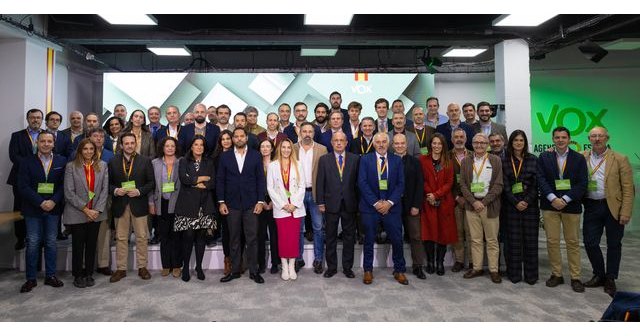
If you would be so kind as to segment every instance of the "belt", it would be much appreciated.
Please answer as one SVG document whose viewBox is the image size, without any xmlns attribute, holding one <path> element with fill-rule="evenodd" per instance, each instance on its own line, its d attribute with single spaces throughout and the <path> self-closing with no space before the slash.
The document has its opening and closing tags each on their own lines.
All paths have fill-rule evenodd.
<svg viewBox="0 0 640 336">
<path fill-rule="evenodd" d="M 312 191 L 312 187 L 307 187 L 309 188 L 305 188 L 306 193 L 307 192 L 311 192 Z"/>
<path fill-rule="evenodd" d="M 601 203 L 606 202 L 606 198 L 600 199 L 594 199 L 588 198 L 584 198 L 585 201 L 596 203 Z"/>
<path fill-rule="evenodd" d="M 481 198 L 477 197 L 473 197 L 477 200 L 479 200 L 481 201 L 485 198 L 483 197 Z"/>
</svg>

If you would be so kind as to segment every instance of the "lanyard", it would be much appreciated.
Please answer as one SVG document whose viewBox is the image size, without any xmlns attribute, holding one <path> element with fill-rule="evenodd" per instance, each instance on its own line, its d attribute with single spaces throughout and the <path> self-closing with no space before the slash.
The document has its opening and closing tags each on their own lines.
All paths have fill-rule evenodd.
<svg viewBox="0 0 640 336">
<path fill-rule="evenodd" d="M 175 138 L 177 139 L 179 135 L 180 129 L 181 128 L 180 125 L 177 125 L 176 128 L 176 136 Z M 166 135 L 169 137 L 171 137 L 170 132 L 170 125 L 167 125 L 166 131 Z"/>
<path fill-rule="evenodd" d="M 127 181 L 131 180 L 130 179 L 131 174 L 134 162 L 135 156 L 132 156 L 130 166 L 128 171 L 126 170 L 125 159 L 124 154 L 123 157 L 122 162 L 123 166 L 123 170 L 127 177 Z"/>
<path fill-rule="evenodd" d="M 170 181 L 171 181 L 171 177 L 173 169 L 173 162 L 170 166 L 164 159 L 163 157 L 163 160 L 167 170 L 167 180 Z"/>
<path fill-rule="evenodd" d="M 84 164 L 83 164 L 85 172 L 86 179 L 87 185 L 87 189 L 90 190 L 91 190 L 91 174 L 93 162 L 92 160 L 89 164 L 90 165 Z"/>
<path fill-rule="evenodd" d="M 484 169 L 485 164 L 488 157 L 488 154 L 485 154 L 484 157 L 482 164 L 479 170 L 476 170 L 475 162 L 475 158 L 474 157 L 473 169 L 476 176 L 476 180 L 477 182 L 480 178 L 480 174 L 481 174 L 483 169 Z"/>
<path fill-rule="evenodd" d="M 560 172 L 560 179 L 562 179 L 564 175 L 564 170 L 565 172 L 567 162 L 568 160 L 568 154 L 564 161 L 562 166 L 561 168 L 559 162 L 558 157 L 556 157 L 557 165 Z"/>
<path fill-rule="evenodd" d="M 361 153 L 364 154 L 368 153 L 370 150 L 373 144 L 373 138 L 372 140 L 369 144 L 366 150 L 366 152 L 363 145 L 365 143 L 365 139 L 363 135 L 361 138 L 361 146 L 360 144 L 361 149 Z"/>
<path fill-rule="evenodd" d="M 425 139 L 426 135 L 426 128 L 425 126 L 422 130 L 422 134 L 421 138 L 418 134 L 418 130 L 416 128 L 415 133 L 416 137 L 418 141 L 418 145 L 421 146 L 421 145 Z"/>
<path fill-rule="evenodd" d="M 454 149 L 453 155 L 455 159 L 459 166 L 461 166 L 461 161 L 458 157 L 457 153 L 456 153 Z M 466 157 L 467 153 L 467 151 L 465 148 L 463 158 Z"/>
<path fill-rule="evenodd" d="M 31 134 L 28 129 L 25 129 L 32 145 L 32 149 L 34 154 L 37 153 L 37 145 L 36 141 L 32 138 Z"/>
<path fill-rule="evenodd" d="M 378 161 L 377 165 L 379 178 L 381 178 L 383 174 L 384 174 L 387 169 L 387 161 L 385 158 L 384 163 L 381 167 L 380 160 L 376 160 Z"/>
<path fill-rule="evenodd" d="M 336 163 L 339 173 L 340 178 L 342 181 L 343 173 L 344 169 L 346 160 L 346 155 L 343 156 L 342 164 L 340 165 L 338 158 L 334 158 L 336 159 Z"/>
<path fill-rule="evenodd" d="M 51 157 L 47 168 L 45 168 L 44 163 L 40 157 L 39 155 L 38 158 L 42 166 L 45 173 L 45 182 L 48 182 L 48 177 L 50 170 L 52 166 L 53 161 L 53 157 Z"/>
<path fill-rule="evenodd" d="M 291 164 L 289 160 L 289 166 L 286 171 L 281 164 L 280 171 L 281 169 L 281 174 L 283 181 L 284 187 L 286 191 L 289 191 L 290 187 L 289 184 L 289 180 L 290 170 Z"/>
<path fill-rule="evenodd" d="M 518 178 L 520 174 L 524 159 L 524 155 L 523 157 L 519 164 L 519 166 L 517 170 L 516 171 L 514 159 L 512 155 L 511 160 L 512 166 L 515 177 L 516 183 L 518 180 Z"/>
<path fill-rule="evenodd" d="M 605 154 L 603 157 L 596 166 L 590 173 L 590 177 L 594 177 L 593 176 L 600 168 L 607 158 L 608 152 L 606 156 Z M 590 152 L 589 157 L 589 165 L 591 168 L 591 156 L 592 154 Z"/>
</svg>

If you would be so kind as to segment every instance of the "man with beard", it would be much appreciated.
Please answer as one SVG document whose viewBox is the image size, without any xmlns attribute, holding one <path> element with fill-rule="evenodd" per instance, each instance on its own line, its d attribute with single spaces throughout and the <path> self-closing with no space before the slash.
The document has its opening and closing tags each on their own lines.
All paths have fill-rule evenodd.
<svg viewBox="0 0 640 336">
<path fill-rule="evenodd" d="M 205 105 L 200 103 L 195 106 L 193 111 L 195 118 L 195 123 L 186 125 L 181 128 L 178 137 L 180 147 L 183 153 L 187 152 L 194 136 L 197 134 L 203 135 L 206 140 L 206 147 L 209 152 L 204 154 L 207 156 L 213 152 L 217 143 L 220 130 L 218 126 L 206 122 L 206 117 L 207 111 Z M 221 120 L 221 110 L 225 110 L 230 112 L 229 108 L 222 104 L 218 109 L 218 116 Z"/>
<path fill-rule="evenodd" d="M 474 125 L 477 121 L 476 116 L 476 112 L 475 105 L 471 103 L 468 102 L 462 105 L 462 112 L 465 119 L 465 121 L 464 122 L 470 126 Z"/>
<path fill-rule="evenodd" d="M 282 103 L 278 108 L 278 114 L 280 121 L 279 127 L 279 131 L 284 133 L 284 129 L 293 124 L 289 121 L 291 116 L 291 109 L 290 105 L 286 103 Z M 306 104 L 305 107 L 306 109 Z"/>
<path fill-rule="evenodd" d="M 492 113 L 490 104 L 484 101 L 477 104 L 477 112 L 479 120 L 477 123 L 473 124 L 474 132 L 476 134 L 481 132 L 485 134 L 487 137 L 493 133 L 497 133 L 502 135 L 503 139 L 507 139 L 506 129 L 504 125 L 498 124 L 492 121 L 491 118 Z"/>
<path fill-rule="evenodd" d="M 247 143 L 250 149 L 251 148 L 259 151 L 259 142 L 257 136 L 252 133 L 248 131 L 247 119 L 247 115 L 243 112 L 238 112 L 234 117 L 234 129 L 241 128 L 246 129 L 248 139 Z"/>
<path fill-rule="evenodd" d="M 453 131 L 458 128 L 462 128 L 466 133 L 466 138 L 468 139 L 466 145 L 467 149 L 471 150 L 473 149 L 472 145 L 471 140 L 475 134 L 471 126 L 468 125 L 460 120 L 461 113 L 460 106 L 456 103 L 450 103 L 447 107 L 447 115 L 449 119 L 446 123 L 441 124 L 436 127 L 436 131 L 444 136 L 446 140 L 447 144 L 447 148 L 453 148 L 452 137 Z"/>
<path fill-rule="evenodd" d="M 74 111 L 69 114 L 69 119 L 70 127 L 63 130 L 62 131 L 70 140 L 73 143 L 76 137 L 83 134 L 83 121 L 84 117 L 81 111 Z M 126 116 L 126 109 L 125 114 Z M 124 106 L 121 107 L 124 108 Z"/>
<path fill-rule="evenodd" d="M 252 106 L 248 106 L 242 111 L 246 114 L 247 124 L 247 131 L 251 134 L 258 136 L 257 135 L 265 131 L 265 128 L 257 124 L 258 115 L 258 111 L 256 107 Z"/>
<path fill-rule="evenodd" d="M 329 99 L 331 107 L 331 111 L 328 111 L 329 113 L 330 114 L 334 112 L 341 112 L 343 115 L 343 120 L 349 120 L 348 110 L 346 109 L 341 108 L 342 98 L 340 93 L 336 91 L 335 91 L 330 94 Z"/>
<path fill-rule="evenodd" d="M 220 131 L 227 130 L 227 129 L 233 132 L 234 126 L 229 123 L 230 115 L 231 117 L 231 111 L 230 109 L 227 105 L 223 104 L 217 108 L 217 124 L 215 124 L 218 128 Z M 194 114 L 198 114 L 195 111 L 194 112 Z"/>
<path fill-rule="evenodd" d="M 313 123 L 318 127 L 319 133 L 315 134 L 317 139 L 320 135 L 328 130 L 328 111 L 329 109 L 327 105 L 323 103 L 318 103 L 314 109 L 315 119 Z"/>
<path fill-rule="evenodd" d="M 301 130 L 301 125 L 308 120 L 306 120 L 308 114 L 307 105 L 303 102 L 297 102 L 294 106 L 294 116 L 296 120 L 295 124 L 291 123 L 286 127 L 284 128 L 283 132 L 294 144 L 298 143 Z M 319 128 L 315 127 L 314 131 L 315 135 L 315 142 L 319 137 Z M 326 108 L 326 105 L 320 102 L 318 105 L 323 104 Z M 282 112 L 280 115 L 282 116 Z"/>
</svg>

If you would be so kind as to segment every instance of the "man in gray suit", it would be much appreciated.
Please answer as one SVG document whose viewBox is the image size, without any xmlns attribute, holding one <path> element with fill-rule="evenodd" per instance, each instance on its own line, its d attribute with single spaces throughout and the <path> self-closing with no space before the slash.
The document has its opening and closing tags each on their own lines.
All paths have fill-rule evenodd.
<svg viewBox="0 0 640 336">
<path fill-rule="evenodd" d="M 504 140 L 508 139 L 505 126 L 491 121 L 491 105 L 487 102 L 484 101 L 477 104 L 477 113 L 479 118 L 478 122 L 472 125 L 474 130 L 474 134 L 480 133 L 480 132 L 484 133 L 487 137 L 493 133 L 497 133 L 502 135 Z"/>
<path fill-rule="evenodd" d="M 389 139 L 389 143 L 392 143 L 394 135 L 399 134 L 405 134 L 407 142 L 407 154 L 411 155 L 415 157 L 419 157 L 421 153 L 420 148 L 415 135 L 413 132 L 407 133 L 405 125 L 406 125 L 406 117 L 403 111 L 397 111 L 393 113 L 392 120 L 393 129 L 388 132 Z M 394 151 L 392 146 L 389 146 L 389 150 L 392 154 Z"/>
</svg>

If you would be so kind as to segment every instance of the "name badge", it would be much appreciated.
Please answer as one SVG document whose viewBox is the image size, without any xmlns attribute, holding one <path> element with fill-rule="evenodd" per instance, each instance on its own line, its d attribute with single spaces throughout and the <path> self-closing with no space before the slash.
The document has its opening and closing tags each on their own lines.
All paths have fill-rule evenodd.
<svg viewBox="0 0 640 336">
<path fill-rule="evenodd" d="M 175 191 L 175 183 L 173 182 L 164 182 L 166 183 L 162 183 L 162 188 L 161 186 L 162 193 L 170 193 Z"/>
<path fill-rule="evenodd" d="M 39 194 L 53 194 L 54 192 L 54 184 L 52 183 L 38 183 L 37 192 Z"/>
<path fill-rule="evenodd" d="M 588 183 L 588 191 L 592 191 L 593 192 L 597 191 L 597 181 L 595 180 L 589 180 Z"/>
<path fill-rule="evenodd" d="M 290 198 L 291 196 L 291 192 L 289 191 L 285 191 L 287 198 Z"/>
<path fill-rule="evenodd" d="M 555 180 L 555 186 L 556 190 L 570 190 L 571 188 L 571 184 L 569 179 L 559 179 Z"/>
<path fill-rule="evenodd" d="M 95 193 L 91 191 L 90 192 L 89 190 L 88 195 L 90 201 L 93 200 L 94 196 L 95 198 Z"/>
<path fill-rule="evenodd" d="M 523 193 L 523 184 L 522 182 L 518 182 L 518 183 L 513 184 L 511 189 L 513 194 Z"/>
<path fill-rule="evenodd" d="M 456 182 L 459 183 L 460 183 L 461 179 L 461 174 L 459 173 L 457 174 L 456 175 Z"/>
<path fill-rule="evenodd" d="M 424 155 L 428 155 L 428 148 L 426 147 L 421 147 L 420 150 L 421 154 Z"/>
<path fill-rule="evenodd" d="M 471 192 L 476 193 L 484 192 L 485 186 L 484 182 L 474 182 L 476 183 L 471 183 Z"/>
<path fill-rule="evenodd" d="M 127 181 L 122 183 L 121 185 L 123 189 L 128 190 L 136 189 L 136 186 L 135 181 Z"/>
<path fill-rule="evenodd" d="M 379 190 L 388 190 L 388 186 L 387 182 L 389 181 L 386 180 L 379 180 Z"/>
</svg>

